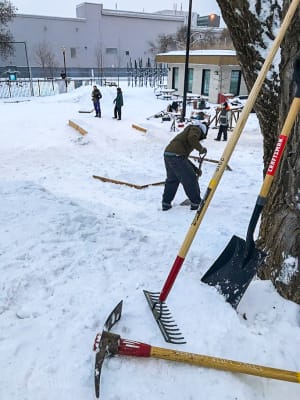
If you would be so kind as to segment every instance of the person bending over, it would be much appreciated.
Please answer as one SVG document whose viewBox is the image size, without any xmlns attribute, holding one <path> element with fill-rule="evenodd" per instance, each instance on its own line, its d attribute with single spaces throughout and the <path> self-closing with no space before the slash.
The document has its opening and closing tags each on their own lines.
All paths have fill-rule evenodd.
<svg viewBox="0 0 300 400">
<path fill-rule="evenodd" d="M 167 177 L 162 198 L 162 210 L 165 211 L 169 210 L 172 206 L 172 202 L 175 196 L 180 183 L 181 183 L 187 196 L 191 203 L 191 210 L 196 210 L 201 202 L 200 189 L 196 172 L 188 158 L 188 157 L 193 150 L 198 150 L 200 154 L 206 153 L 206 148 L 201 145 L 200 141 L 207 137 L 199 125 L 188 125 L 182 132 L 175 136 L 165 149 L 164 154 L 164 159 Z"/>
</svg>

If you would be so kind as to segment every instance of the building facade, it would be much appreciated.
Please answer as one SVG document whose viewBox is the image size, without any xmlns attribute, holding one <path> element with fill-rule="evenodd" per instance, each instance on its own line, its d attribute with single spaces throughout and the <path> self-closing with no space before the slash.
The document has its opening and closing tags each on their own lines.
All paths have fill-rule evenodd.
<svg viewBox="0 0 300 400">
<path fill-rule="evenodd" d="M 84 68 L 91 69 L 100 68 L 126 68 L 130 62 L 134 63 L 134 60 L 140 60 L 144 65 L 148 62 L 154 62 L 154 55 L 151 51 L 150 42 L 156 42 L 159 36 L 163 34 L 174 34 L 185 22 L 184 14 L 166 15 L 158 13 L 146 13 L 104 9 L 102 4 L 90 3 L 81 3 L 76 8 L 76 18 L 67 18 L 32 15 L 18 14 L 8 26 L 16 42 L 20 42 L 16 48 L 15 56 L 5 60 L 1 59 L 0 67 L 11 65 L 26 66 L 25 43 L 30 68 L 41 67 L 41 62 L 38 52 L 51 53 L 52 63 L 58 68 L 63 69 L 65 61 L 68 71 Z"/>
<path fill-rule="evenodd" d="M 247 95 L 247 90 L 236 55 L 236 52 L 231 50 L 195 50 L 189 52 L 188 90 L 188 92 L 198 94 L 207 97 L 208 101 L 212 103 L 220 103 L 224 97 L 242 95 Z M 185 74 L 185 51 L 174 51 L 172 52 L 158 54 L 155 62 L 167 64 L 168 70 L 168 87 L 177 91 L 181 95 L 183 94 Z"/>
</svg>

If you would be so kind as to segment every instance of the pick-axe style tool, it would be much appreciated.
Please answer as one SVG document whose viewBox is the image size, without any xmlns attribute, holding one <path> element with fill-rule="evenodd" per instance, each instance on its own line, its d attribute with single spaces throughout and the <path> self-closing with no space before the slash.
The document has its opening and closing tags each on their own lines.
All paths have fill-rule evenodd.
<svg viewBox="0 0 300 400">
<path fill-rule="evenodd" d="M 94 349 L 96 352 L 95 375 L 95 389 L 96 397 L 99 398 L 100 394 L 100 378 L 102 365 L 106 357 L 117 355 L 139 357 L 145 357 L 161 359 L 180 362 L 202 367 L 211 368 L 226 371 L 285 381 L 300 383 L 300 372 L 291 371 L 268 367 L 220 358 L 169 349 L 165 348 L 155 347 L 145 343 L 121 338 L 120 335 L 108 332 L 121 317 L 122 309 L 122 300 L 110 314 L 104 326 L 102 333 L 97 334 L 94 344 Z"/>
<path fill-rule="evenodd" d="M 253 86 L 243 110 L 234 130 L 226 147 L 205 193 L 190 227 L 183 242 L 162 289 L 161 292 L 153 292 L 144 290 L 144 294 L 154 317 L 162 333 L 165 340 L 172 343 L 185 343 L 184 339 L 173 319 L 169 310 L 165 302 L 173 286 L 186 257 L 189 249 L 203 219 L 207 209 L 220 181 L 226 167 L 238 141 L 250 113 L 254 105 L 267 73 L 277 52 L 285 34 L 300 3 L 300 0 L 292 0 L 276 37 Z"/>
</svg>

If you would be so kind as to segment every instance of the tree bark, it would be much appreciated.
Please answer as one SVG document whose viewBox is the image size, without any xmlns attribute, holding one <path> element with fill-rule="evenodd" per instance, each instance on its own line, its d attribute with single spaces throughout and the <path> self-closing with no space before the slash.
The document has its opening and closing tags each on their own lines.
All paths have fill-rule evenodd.
<svg viewBox="0 0 300 400">
<path fill-rule="evenodd" d="M 300 174 L 300 125 L 299 116 L 292 131 L 283 156 L 279 170 L 274 179 L 266 205 L 263 209 L 257 246 L 267 253 L 267 257 L 257 273 L 261 279 L 270 279 L 280 294 L 284 297 L 300 304 Z M 254 83 L 264 61 L 270 41 L 274 40 L 276 30 L 280 24 L 290 4 L 290 0 L 285 0 L 281 2 L 277 0 L 217 0 L 224 20 L 228 28 L 241 65 L 242 71 L 249 92 Z M 300 56 L 300 12 L 299 7 L 281 45 L 280 60 L 274 62 L 255 104 L 255 109 L 263 137 L 264 157 L 264 174 L 268 166 L 295 92 L 295 85 L 292 78 L 294 61 L 297 55 Z"/>
</svg>

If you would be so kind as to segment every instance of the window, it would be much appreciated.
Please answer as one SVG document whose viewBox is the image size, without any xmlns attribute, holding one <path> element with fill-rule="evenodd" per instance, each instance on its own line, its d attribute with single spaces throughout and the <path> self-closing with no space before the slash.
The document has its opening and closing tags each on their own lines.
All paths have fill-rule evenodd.
<svg viewBox="0 0 300 400">
<path fill-rule="evenodd" d="M 192 92 L 193 82 L 193 74 L 194 70 L 191 68 L 189 68 L 188 71 L 188 86 L 187 90 L 188 92 Z"/>
<path fill-rule="evenodd" d="M 70 48 L 70 52 L 71 58 L 76 58 L 76 48 Z"/>
<path fill-rule="evenodd" d="M 106 54 L 116 54 L 118 53 L 117 48 L 106 48 L 105 50 Z"/>
<path fill-rule="evenodd" d="M 174 67 L 172 70 L 172 89 L 178 90 L 179 73 L 179 69 L 178 67 Z"/>
<path fill-rule="evenodd" d="M 201 94 L 205 96 L 208 96 L 209 94 L 210 76 L 210 70 L 204 69 L 202 75 L 202 79 Z"/>
<path fill-rule="evenodd" d="M 16 81 L 17 79 L 16 73 L 9 73 L 9 80 L 12 81 Z"/>
<path fill-rule="evenodd" d="M 232 70 L 231 72 L 231 76 L 229 92 L 234 95 L 238 95 L 240 91 L 241 75 L 241 71 L 237 70 Z"/>
</svg>

